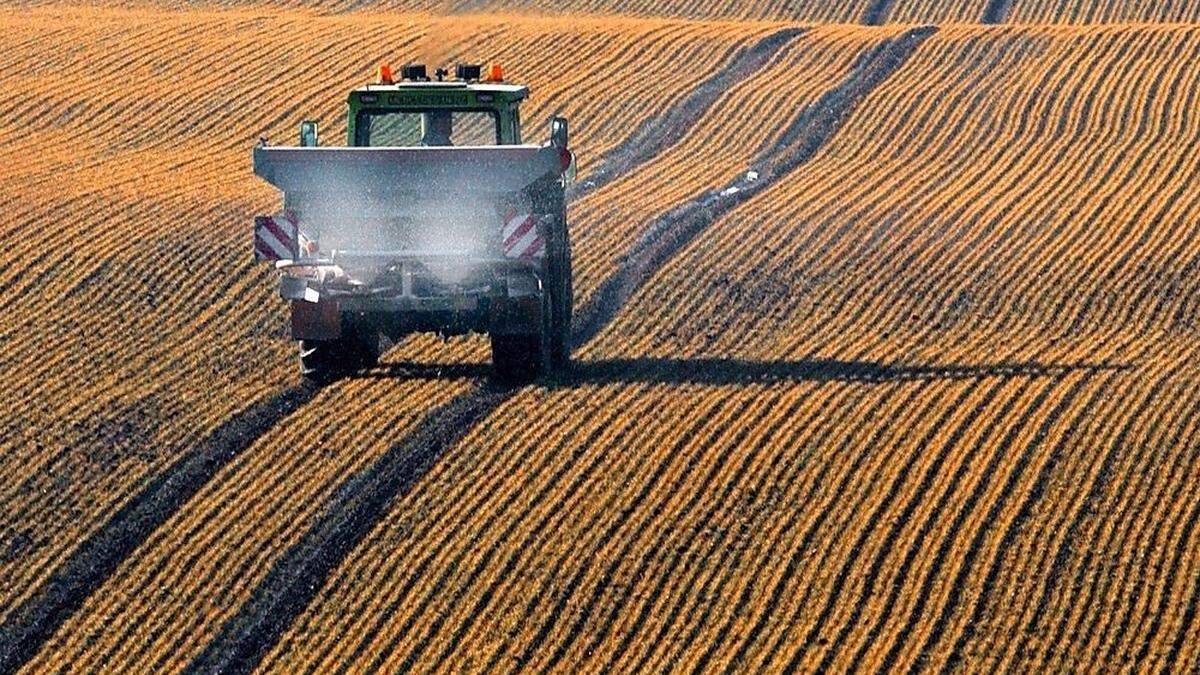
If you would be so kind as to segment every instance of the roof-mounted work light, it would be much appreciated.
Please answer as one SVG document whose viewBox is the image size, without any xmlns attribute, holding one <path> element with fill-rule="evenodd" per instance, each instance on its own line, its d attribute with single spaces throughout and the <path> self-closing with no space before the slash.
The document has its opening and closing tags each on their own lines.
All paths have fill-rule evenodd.
<svg viewBox="0 0 1200 675">
<path fill-rule="evenodd" d="M 478 64 L 456 64 L 455 69 L 455 79 L 462 81 L 477 81 L 481 79 L 482 71 L 482 66 Z"/>
<path fill-rule="evenodd" d="M 411 63 L 401 66 L 401 78 L 405 80 L 416 81 L 429 81 L 425 64 Z"/>
</svg>

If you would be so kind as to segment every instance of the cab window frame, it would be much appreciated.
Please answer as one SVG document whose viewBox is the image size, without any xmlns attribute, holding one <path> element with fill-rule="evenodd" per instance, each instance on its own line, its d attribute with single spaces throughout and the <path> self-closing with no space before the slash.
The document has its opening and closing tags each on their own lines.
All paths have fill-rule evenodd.
<svg viewBox="0 0 1200 675">
<path fill-rule="evenodd" d="M 420 115 L 425 113 L 443 111 L 453 113 L 483 113 L 492 116 L 494 134 L 494 145 L 502 145 L 502 121 L 499 111 L 492 107 L 474 107 L 470 108 L 454 107 L 442 107 L 434 106 L 417 108 L 411 107 L 384 107 L 376 106 L 359 108 L 355 114 L 354 137 L 354 146 L 359 147 L 417 147 L 415 146 L 378 146 L 370 144 L 371 117 L 400 113 Z"/>
</svg>

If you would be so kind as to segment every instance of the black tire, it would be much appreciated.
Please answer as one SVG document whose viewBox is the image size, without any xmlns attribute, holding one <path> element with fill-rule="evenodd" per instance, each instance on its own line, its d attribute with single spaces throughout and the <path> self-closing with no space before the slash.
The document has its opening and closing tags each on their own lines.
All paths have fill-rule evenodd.
<svg viewBox="0 0 1200 675">
<path fill-rule="evenodd" d="M 299 357 L 302 376 L 309 381 L 320 384 L 327 383 L 358 370 L 372 367 L 377 364 L 381 351 L 379 331 L 372 326 L 357 325 L 343 317 L 341 337 L 333 340 L 301 340 L 299 344 Z"/>
<path fill-rule="evenodd" d="M 527 335 L 491 335 L 491 345 L 493 366 L 496 378 L 502 381 L 512 383 L 525 383 L 537 379 L 551 368 L 551 352 L 549 300 L 543 295 L 541 330 L 537 334 Z"/>
<path fill-rule="evenodd" d="M 557 223 L 560 229 L 553 238 L 555 244 L 549 252 L 547 290 L 550 296 L 550 324 L 549 366 L 556 371 L 563 370 L 569 365 L 571 350 L 571 328 L 573 308 L 573 284 L 569 242 L 565 224 L 565 217 Z"/>
</svg>

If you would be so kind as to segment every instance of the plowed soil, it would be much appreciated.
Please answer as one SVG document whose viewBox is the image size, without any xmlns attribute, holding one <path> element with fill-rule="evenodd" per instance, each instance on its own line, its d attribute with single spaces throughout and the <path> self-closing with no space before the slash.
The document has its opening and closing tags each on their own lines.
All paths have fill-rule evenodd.
<svg viewBox="0 0 1200 675">
<path fill-rule="evenodd" d="M 640 670 L 1195 670 L 1200 667 L 1200 488 L 1200 188 L 1200 16 L 1187 2 L 765 2 L 629 0 L 359 4 L 320 2 L 21 4 L 0 9 L 0 379 L 0 672 L 23 671 Z M 520 388 L 493 383 L 486 338 L 411 337 L 388 351 L 379 367 L 319 388 L 301 383 L 273 273 L 252 261 L 250 219 L 276 209 L 278 194 L 251 174 L 249 148 L 261 137 L 289 144 L 301 119 L 319 119 L 325 144 L 344 138 L 344 95 L 383 62 L 497 60 L 532 93 L 521 114 L 529 137 L 545 139 L 550 114 L 568 116 L 581 173 L 569 207 L 575 271 L 574 365 L 566 372 Z"/>
</svg>

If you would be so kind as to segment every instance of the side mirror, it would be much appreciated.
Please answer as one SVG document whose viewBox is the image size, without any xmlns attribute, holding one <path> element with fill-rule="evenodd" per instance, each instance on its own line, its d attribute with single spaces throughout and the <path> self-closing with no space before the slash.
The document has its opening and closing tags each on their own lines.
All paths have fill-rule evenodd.
<svg viewBox="0 0 1200 675">
<path fill-rule="evenodd" d="M 318 144 L 318 139 L 317 122 L 309 120 L 301 122 L 300 129 L 300 147 L 316 147 Z"/>
<path fill-rule="evenodd" d="M 568 124 L 566 118 L 556 116 L 551 118 L 551 131 L 550 142 L 552 146 L 560 148 L 568 148 Z"/>
</svg>

